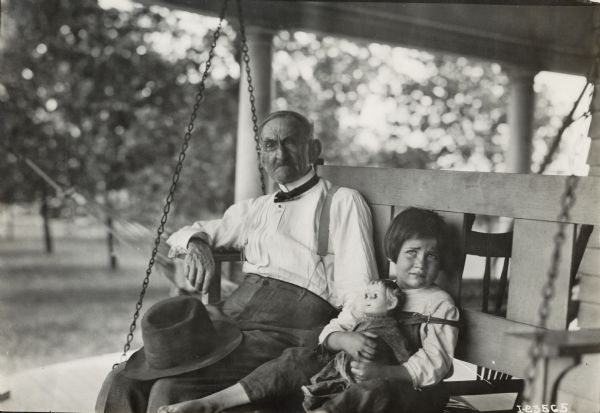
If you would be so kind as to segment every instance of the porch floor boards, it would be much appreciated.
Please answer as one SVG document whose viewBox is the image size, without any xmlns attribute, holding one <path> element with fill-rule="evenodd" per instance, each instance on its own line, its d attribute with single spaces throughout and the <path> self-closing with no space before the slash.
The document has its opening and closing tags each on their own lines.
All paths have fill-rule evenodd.
<svg viewBox="0 0 600 413">
<path fill-rule="evenodd" d="M 103 381 L 115 362 L 119 361 L 121 353 L 113 353 L 40 367 L 28 370 L 9 376 L 0 390 L 0 392 L 9 391 L 9 397 L 5 400 L 0 402 L 0 411 L 29 411 L 76 412 L 93 412 L 96 398 Z"/>
</svg>

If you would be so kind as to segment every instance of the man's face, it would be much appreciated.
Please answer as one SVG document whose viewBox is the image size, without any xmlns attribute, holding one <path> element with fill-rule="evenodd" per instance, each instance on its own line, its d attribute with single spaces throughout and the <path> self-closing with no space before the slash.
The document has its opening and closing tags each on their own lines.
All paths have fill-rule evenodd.
<svg viewBox="0 0 600 413">
<path fill-rule="evenodd" d="M 261 162 L 264 168 L 270 177 L 280 184 L 286 184 L 294 181 L 302 177 L 308 170 L 310 166 L 309 153 L 309 138 L 306 134 L 306 131 L 300 121 L 292 117 L 277 117 L 267 122 L 263 127 L 260 138 L 261 148 Z"/>
</svg>

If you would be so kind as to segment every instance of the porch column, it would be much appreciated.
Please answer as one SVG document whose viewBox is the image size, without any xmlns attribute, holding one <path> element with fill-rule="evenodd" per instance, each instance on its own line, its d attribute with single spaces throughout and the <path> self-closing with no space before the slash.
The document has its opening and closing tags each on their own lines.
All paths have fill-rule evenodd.
<svg viewBox="0 0 600 413">
<path fill-rule="evenodd" d="M 531 167 L 532 141 L 534 107 L 535 103 L 533 85 L 536 72 L 528 69 L 513 67 L 508 69 L 510 94 L 509 106 L 507 115 L 510 133 L 509 144 L 506 156 L 506 172 L 517 173 L 531 173 Z"/>
<path fill-rule="evenodd" d="M 252 116 L 245 65 L 242 60 L 241 68 L 237 136 L 235 176 L 235 202 L 262 195 L 261 189 L 256 148 L 253 129 Z M 246 31 L 247 43 L 249 51 L 252 82 L 254 90 L 256 114 L 259 122 L 270 112 L 272 86 L 272 43 L 274 32 L 269 30 L 254 26 L 247 26 Z"/>
</svg>

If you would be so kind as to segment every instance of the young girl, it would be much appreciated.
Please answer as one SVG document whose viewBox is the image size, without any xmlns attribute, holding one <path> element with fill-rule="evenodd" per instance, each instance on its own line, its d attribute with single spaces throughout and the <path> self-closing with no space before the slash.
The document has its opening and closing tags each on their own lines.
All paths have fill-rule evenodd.
<svg viewBox="0 0 600 413">
<path fill-rule="evenodd" d="M 348 305 L 322 331 L 319 338 L 320 345 L 330 352 L 346 352 L 352 359 L 349 373 L 354 379 L 343 391 L 321 405 L 315 412 L 332 413 L 441 412 L 449 397 L 438 384 L 451 372 L 454 349 L 457 341 L 459 312 L 449 295 L 434 284 L 441 270 L 446 269 L 449 247 L 447 226 L 439 215 L 432 211 L 409 207 L 394 218 L 384 238 L 384 250 L 389 260 L 394 263 L 397 283 L 406 298 L 401 310 L 394 314 L 409 351 L 408 359 L 400 364 L 380 362 L 381 345 L 375 335 L 368 332 L 353 331 L 362 319 L 357 305 Z M 320 370 L 331 358 L 324 360 L 316 352 L 306 348 L 287 349 L 281 358 L 257 368 L 254 380 L 263 392 L 247 397 L 248 389 L 243 389 L 238 384 L 202 399 L 188 401 L 160 408 L 158 413 L 219 412 L 239 404 L 292 396 L 298 393 L 300 386 L 308 384 L 309 378 Z"/>
<path fill-rule="evenodd" d="M 376 341 L 371 337 L 352 331 L 359 320 L 348 305 L 323 331 L 319 340 L 329 351 L 345 351 L 354 355 L 355 361 L 351 361 L 351 373 L 358 382 L 352 384 L 341 394 L 324 403 L 316 412 L 322 413 L 423 412 L 441 412 L 448 398 L 438 384 L 451 372 L 453 355 L 457 340 L 459 312 L 449 295 L 434 284 L 439 274 L 447 266 L 448 244 L 448 230 L 442 218 L 436 212 L 409 207 L 394 218 L 384 238 L 384 250 L 389 260 L 395 263 L 397 283 L 407 297 L 398 319 L 405 337 L 416 350 L 404 363 L 398 365 L 384 364 L 370 361 L 369 357 L 376 347 Z"/>
</svg>

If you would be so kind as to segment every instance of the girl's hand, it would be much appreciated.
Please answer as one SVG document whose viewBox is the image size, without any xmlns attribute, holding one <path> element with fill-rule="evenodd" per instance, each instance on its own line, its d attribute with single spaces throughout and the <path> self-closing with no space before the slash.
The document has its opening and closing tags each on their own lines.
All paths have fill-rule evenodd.
<svg viewBox="0 0 600 413">
<path fill-rule="evenodd" d="M 393 376 L 392 368 L 395 367 L 379 363 L 370 361 L 355 360 L 350 363 L 351 368 L 350 369 L 353 376 L 356 380 L 358 382 L 370 380 L 378 378 L 381 379 L 388 378 Z"/>
<path fill-rule="evenodd" d="M 377 337 L 375 334 L 367 332 L 346 332 L 338 338 L 340 349 L 346 352 L 355 360 L 374 360 L 377 355 Z"/>
</svg>

